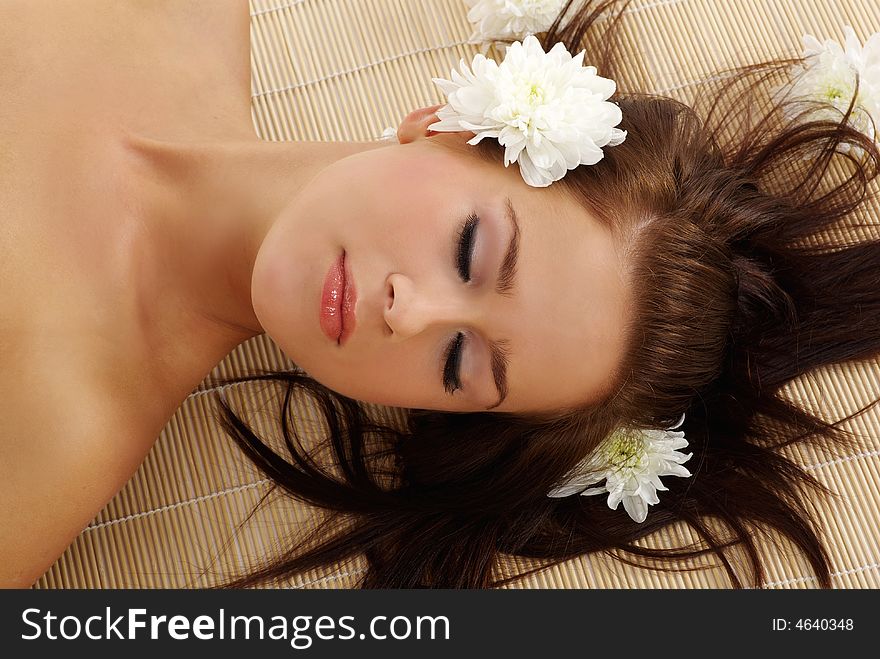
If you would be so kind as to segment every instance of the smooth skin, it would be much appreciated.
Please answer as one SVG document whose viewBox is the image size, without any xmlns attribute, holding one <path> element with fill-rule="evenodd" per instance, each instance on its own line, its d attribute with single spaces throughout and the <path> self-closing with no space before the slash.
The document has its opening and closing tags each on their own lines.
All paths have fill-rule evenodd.
<svg viewBox="0 0 880 659">
<path fill-rule="evenodd" d="M 85 1 L 68 5 L 38 2 L 4 5 L 16 20 L 0 21 L 0 38 L 10 53 L 0 84 L 6 99 L 0 124 L 7 155 L 0 167 L 3 290 L 0 294 L 0 414 L 4 419 L 0 476 L 0 585 L 26 587 L 34 582 L 130 478 L 181 403 L 215 365 L 242 341 L 265 332 L 299 365 L 331 389 L 365 402 L 445 410 L 541 411 L 588 403 L 603 392 L 621 349 L 619 333 L 628 308 L 617 247 L 599 222 L 557 187 L 538 189 L 525 185 L 517 168 L 478 160 L 465 143 L 472 133 L 430 133 L 437 106 L 414 110 L 398 126 L 399 142 L 265 142 L 254 134 L 249 105 L 247 3 L 230 0 L 203 16 L 200 2 L 149 5 Z M 326 270 L 344 248 L 358 288 L 358 328 L 342 348 L 324 336 L 318 323 L 319 297 Z M 515 286 L 509 295 L 497 294 L 495 277 L 512 233 L 503 213 L 508 198 L 518 213 L 520 245 Z M 470 213 L 478 214 L 470 282 L 461 281 L 457 265 L 456 230 Z M 461 361 L 461 388 L 450 395 L 442 384 L 442 356 L 459 331 L 467 334 Z M 508 354 L 507 398 L 496 406 L 498 396 L 487 344 L 503 340 Z M 63 106 L 43 98 L 46 88 L 65 96 Z M 30 28 L 46 38 L 26 40 Z M 55 62 L 35 70 L 28 62 Z"/>
</svg>

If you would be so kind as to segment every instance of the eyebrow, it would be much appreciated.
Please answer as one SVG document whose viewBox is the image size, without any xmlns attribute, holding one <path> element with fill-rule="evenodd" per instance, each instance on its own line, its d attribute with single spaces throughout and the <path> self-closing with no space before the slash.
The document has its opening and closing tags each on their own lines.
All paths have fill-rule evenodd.
<svg viewBox="0 0 880 659">
<path fill-rule="evenodd" d="M 506 197 L 506 218 L 512 229 L 512 234 L 503 260 L 499 268 L 495 290 L 500 295 L 511 297 L 514 293 L 517 269 L 520 235 L 518 217 L 509 197 Z M 491 368 L 495 385 L 499 393 L 499 400 L 485 409 L 490 410 L 500 405 L 506 398 L 508 393 L 507 372 L 510 354 L 507 348 L 509 341 L 502 339 L 489 342 Z"/>
</svg>

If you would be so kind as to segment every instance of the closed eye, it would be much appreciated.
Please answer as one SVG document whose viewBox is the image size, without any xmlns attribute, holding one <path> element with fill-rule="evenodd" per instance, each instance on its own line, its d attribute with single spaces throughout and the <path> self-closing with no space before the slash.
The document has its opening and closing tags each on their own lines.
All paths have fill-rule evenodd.
<svg viewBox="0 0 880 659">
<path fill-rule="evenodd" d="M 472 212 L 465 220 L 459 228 L 457 244 L 458 246 L 458 254 L 457 263 L 459 274 L 463 281 L 470 282 L 470 271 L 474 245 L 474 235 L 480 219 Z"/>
<path fill-rule="evenodd" d="M 474 247 L 474 235 L 479 222 L 478 216 L 472 212 L 461 224 L 457 233 L 457 253 L 456 264 L 460 278 L 466 283 L 471 280 L 471 269 Z M 443 367 L 443 387 L 450 395 L 456 390 L 462 388 L 460 376 L 460 365 L 465 336 L 460 331 L 448 346 Z"/>
<path fill-rule="evenodd" d="M 449 394 L 453 394 L 455 390 L 462 388 L 460 377 L 460 364 L 465 335 L 461 332 L 458 332 L 446 352 L 446 358 L 443 373 L 443 378 L 444 388 Z"/>
</svg>

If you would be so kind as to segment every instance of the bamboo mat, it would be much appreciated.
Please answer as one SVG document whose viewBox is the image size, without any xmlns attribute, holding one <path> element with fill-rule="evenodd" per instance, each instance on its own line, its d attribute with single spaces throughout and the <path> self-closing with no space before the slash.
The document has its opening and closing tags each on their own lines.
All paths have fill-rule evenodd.
<svg viewBox="0 0 880 659">
<path fill-rule="evenodd" d="M 259 336 L 236 348 L 190 395 L 164 429 L 136 475 L 98 515 L 34 587 L 39 588 L 99 587 L 108 588 L 201 587 L 213 584 L 282 547 L 286 536 L 303 532 L 316 522 L 315 511 L 277 495 L 239 531 L 235 531 L 269 487 L 211 420 L 216 379 L 256 368 L 295 367 L 267 337 Z M 252 112 L 257 135 L 268 140 L 360 140 L 377 138 L 411 109 L 445 101 L 431 77 L 446 77 L 462 56 L 468 62 L 480 46 L 466 44 L 471 31 L 462 0 L 251 0 Z M 842 40 L 842 25 L 851 24 L 862 39 L 880 28 L 880 10 L 874 0 L 633 0 L 623 24 L 624 75 L 644 88 L 687 100 L 697 81 L 718 69 L 769 57 L 799 55 L 802 32 Z M 821 526 L 832 556 L 833 583 L 838 587 L 880 587 L 880 410 L 876 409 L 843 426 L 865 437 L 865 447 L 845 456 L 826 456 L 811 450 L 793 450 L 791 456 L 842 496 L 820 509 Z M 682 565 L 701 568 L 686 572 L 660 572 L 630 566 L 602 553 L 573 560 L 523 580 L 516 587 L 727 587 L 729 583 L 716 558 L 710 556 Z M 837 418 L 853 411 L 880 393 L 880 359 L 819 370 L 791 384 L 785 392 L 802 404 Z M 278 389 L 261 384 L 229 386 L 228 397 L 262 436 L 277 437 Z M 806 563 L 790 544 L 777 539 L 779 546 L 761 539 L 768 572 L 765 588 L 808 588 L 817 586 Z M 353 588 L 365 565 L 361 560 L 327 567 L 289 581 L 284 587 Z M 686 528 L 671 527 L 642 541 L 647 546 L 673 545 L 678 537 L 693 541 Z M 314 412 L 303 400 L 297 400 L 299 430 L 319 430 Z M 370 407 L 376 418 L 402 424 L 399 410 Z M 514 559 L 501 568 L 506 575 L 536 563 Z M 866 212 L 873 223 L 880 225 L 877 207 Z"/>
</svg>

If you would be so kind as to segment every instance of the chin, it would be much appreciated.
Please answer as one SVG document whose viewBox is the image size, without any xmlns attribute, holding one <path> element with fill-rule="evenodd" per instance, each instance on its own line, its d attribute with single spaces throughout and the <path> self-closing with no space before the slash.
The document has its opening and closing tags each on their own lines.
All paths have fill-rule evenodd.
<svg viewBox="0 0 880 659">
<path fill-rule="evenodd" d="M 255 261 L 251 282 L 251 304 L 255 315 L 262 329 L 286 354 L 285 345 L 299 346 L 301 351 L 311 343 L 308 336 L 301 336 L 306 328 L 307 313 L 310 307 L 314 307 L 314 321 L 317 329 L 317 315 L 318 303 L 306 294 L 306 283 L 301 279 L 304 272 L 294 267 L 291 257 L 281 258 L 276 249 L 260 249 Z"/>
<path fill-rule="evenodd" d="M 277 274 L 268 249 L 265 240 L 256 257 L 251 278 L 251 302 L 254 312 L 264 331 L 271 334 L 271 329 L 274 325 L 271 300 L 279 295 L 276 282 L 280 278 Z"/>
</svg>

